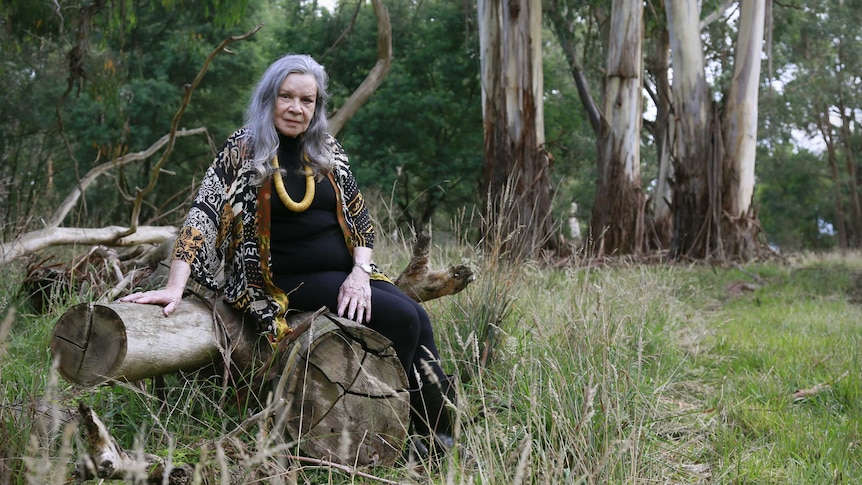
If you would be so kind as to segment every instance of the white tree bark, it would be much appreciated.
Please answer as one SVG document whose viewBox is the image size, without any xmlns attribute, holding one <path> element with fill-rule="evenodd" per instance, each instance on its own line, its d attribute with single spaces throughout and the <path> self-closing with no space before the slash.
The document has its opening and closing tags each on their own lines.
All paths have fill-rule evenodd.
<svg viewBox="0 0 862 485">
<path fill-rule="evenodd" d="M 501 235 L 503 240 L 500 244 L 511 258 L 531 257 L 542 247 L 550 248 L 555 245 L 550 215 L 550 159 L 544 148 L 543 95 L 541 23 L 542 6 L 540 0 L 478 0 L 478 9 L 485 153 L 482 181 L 483 196 L 488 198 L 485 233 L 486 241 L 496 240 Z"/>
<path fill-rule="evenodd" d="M 700 35 L 699 2 L 695 0 L 668 0 L 666 5 L 672 61 L 673 77 L 671 89 L 672 111 L 674 115 L 669 122 L 675 125 L 669 129 L 670 143 L 668 147 L 673 164 L 672 206 L 674 211 L 673 234 L 670 253 L 675 257 L 705 258 L 710 255 L 717 232 L 717 212 L 721 209 L 711 204 L 715 198 L 710 181 L 715 181 L 709 129 L 712 113 L 709 87 L 706 81 L 704 56 Z"/>
<path fill-rule="evenodd" d="M 620 254 L 638 254 L 643 248 L 644 226 L 643 222 L 644 196 L 640 186 L 640 135 L 642 122 L 643 36 L 643 3 L 626 0 L 613 0 L 603 110 L 605 117 L 599 135 L 598 171 L 599 177 L 591 227 L 594 254 L 601 255 L 606 252 Z"/>
<path fill-rule="evenodd" d="M 757 137 L 758 109 L 758 92 L 760 81 L 761 58 L 765 20 L 765 2 L 760 0 L 744 0 L 742 4 L 735 58 L 734 69 L 729 95 L 725 103 L 724 124 L 725 158 L 724 163 L 725 183 L 724 210 L 733 218 L 738 218 L 746 215 L 750 209 L 755 182 L 755 157 Z"/>
</svg>

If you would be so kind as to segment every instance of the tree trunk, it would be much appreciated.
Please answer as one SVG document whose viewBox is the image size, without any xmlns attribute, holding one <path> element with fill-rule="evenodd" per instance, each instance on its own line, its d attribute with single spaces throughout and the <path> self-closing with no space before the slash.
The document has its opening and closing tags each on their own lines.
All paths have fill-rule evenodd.
<svg viewBox="0 0 862 485">
<path fill-rule="evenodd" d="M 330 133 L 335 136 L 379 87 L 391 67 L 392 59 L 392 35 L 390 18 L 386 9 L 381 0 L 371 0 L 377 20 L 377 60 L 374 66 L 360 85 L 328 121 Z"/>
<path fill-rule="evenodd" d="M 753 212 L 752 205 L 755 181 L 755 168 L 758 110 L 758 92 L 760 81 L 760 70 L 765 18 L 765 1 L 743 1 L 741 9 L 733 75 L 728 96 L 725 101 L 724 124 L 725 156 L 723 161 L 722 196 L 722 246 L 725 256 L 740 260 L 748 260 L 753 257 L 756 249 L 759 224 Z"/>
<path fill-rule="evenodd" d="M 551 215 L 550 156 L 544 149 L 543 107 L 542 103 L 543 87 L 541 55 L 541 0 L 478 0 L 485 151 L 482 185 L 483 196 L 487 198 L 485 226 L 483 230 L 486 242 L 499 247 L 509 259 L 531 258 L 542 248 L 555 248 L 558 242 L 554 236 Z"/>
<path fill-rule="evenodd" d="M 611 32 L 604 97 L 605 120 L 602 124 L 598 145 L 598 174 L 596 198 L 592 214 L 591 230 L 593 241 L 593 253 L 600 256 L 606 252 L 617 254 L 639 254 L 643 248 L 643 228 L 644 196 L 640 184 L 640 138 L 642 114 L 642 85 L 643 3 L 626 0 L 614 0 L 611 18 Z"/>
<path fill-rule="evenodd" d="M 716 248 L 713 244 L 717 233 L 719 220 L 713 211 L 719 209 L 713 203 L 720 194 L 716 193 L 709 180 L 717 180 L 717 167 L 709 129 L 713 121 L 713 114 L 710 108 L 710 94 L 705 76 L 703 51 L 700 36 L 699 9 L 695 0 L 668 0 L 666 6 L 673 64 L 672 102 L 676 116 L 671 122 L 674 136 L 670 147 L 673 164 L 672 204 L 674 213 L 673 234 L 671 245 L 671 255 L 676 258 L 686 257 L 704 259 L 713 255 Z"/>
<path fill-rule="evenodd" d="M 391 465 L 400 455 L 409 421 L 409 402 L 407 378 L 389 340 L 367 327 L 332 314 L 302 313 L 291 317 L 291 324 L 298 334 L 299 362 L 291 366 L 282 397 L 286 400 L 285 432 L 296 441 L 303 452 L 321 459 L 365 465 Z M 170 317 L 164 317 L 159 306 L 129 303 L 83 304 L 71 308 L 57 321 L 51 341 L 51 349 L 61 375 L 73 383 L 85 386 L 97 385 L 110 379 L 132 381 L 189 369 L 197 369 L 222 359 L 247 372 L 261 369 L 273 353 L 271 347 L 255 330 L 256 324 L 243 320 L 243 315 L 220 302 L 215 310 L 200 300 L 187 298 Z"/>
<path fill-rule="evenodd" d="M 673 234 L 673 216 L 670 205 L 672 199 L 671 182 L 673 178 L 671 151 L 674 125 L 670 123 L 670 100 L 671 92 L 669 75 L 670 69 L 670 43 L 667 29 L 662 26 L 648 37 L 653 41 L 646 57 L 647 70 L 652 73 L 655 84 L 653 98 L 656 108 L 656 116 L 652 131 L 658 163 L 658 171 L 653 194 L 649 202 L 646 220 L 646 245 L 648 249 L 660 250 L 670 248 Z"/>
<path fill-rule="evenodd" d="M 848 239 L 843 199 L 841 194 L 843 185 L 841 179 L 837 160 L 834 137 L 833 136 L 828 110 L 824 108 L 819 115 L 817 120 L 817 124 L 827 150 L 827 157 L 829 162 L 833 185 L 836 216 L 836 226 L 839 248 L 843 250 L 848 248 Z"/>
<path fill-rule="evenodd" d="M 196 299 L 186 299 L 169 318 L 164 317 L 160 306 L 123 303 L 109 303 L 105 304 L 83 303 L 72 307 L 61 316 L 55 326 L 51 342 L 51 353 L 58 358 L 58 369 L 61 375 L 72 383 L 83 386 L 94 386 L 111 379 L 131 381 L 192 369 L 198 369 L 214 362 L 225 342 L 220 342 L 213 325 L 213 310 L 203 301 Z M 242 320 L 233 318 L 229 313 L 219 313 L 235 335 L 241 335 Z"/>
<path fill-rule="evenodd" d="M 860 204 L 860 199 L 857 178 L 857 171 L 853 155 L 853 131 L 854 116 L 845 105 L 843 99 L 839 99 L 838 106 L 842 122 L 840 127 L 841 137 L 840 137 L 844 155 L 845 167 L 847 176 L 850 205 L 852 216 L 852 222 L 849 226 L 847 233 L 847 242 L 849 247 L 858 248 L 862 245 L 862 204 Z"/>
</svg>

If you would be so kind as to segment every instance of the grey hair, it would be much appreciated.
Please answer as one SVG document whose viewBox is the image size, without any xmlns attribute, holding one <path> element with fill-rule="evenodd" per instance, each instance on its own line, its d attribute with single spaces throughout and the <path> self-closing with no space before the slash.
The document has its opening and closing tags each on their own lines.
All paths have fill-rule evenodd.
<svg viewBox="0 0 862 485">
<path fill-rule="evenodd" d="M 313 74 L 317 84 L 317 96 L 314 114 L 302 139 L 303 150 L 307 156 L 307 161 L 318 175 L 330 172 L 332 168 L 330 160 L 326 155 L 325 144 L 328 128 L 326 109 L 328 77 L 323 66 L 308 55 L 289 54 L 272 63 L 259 81 L 250 101 L 246 113 L 246 125 L 251 133 L 254 152 L 253 168 L 257 174 L 255 183 L 261 183 L 272 174 L 271 160 L 276 155 L 279 144 L 278 134 L 274 124 L 275 104 L 280 87 L 290 73 Z"/>
</svg>

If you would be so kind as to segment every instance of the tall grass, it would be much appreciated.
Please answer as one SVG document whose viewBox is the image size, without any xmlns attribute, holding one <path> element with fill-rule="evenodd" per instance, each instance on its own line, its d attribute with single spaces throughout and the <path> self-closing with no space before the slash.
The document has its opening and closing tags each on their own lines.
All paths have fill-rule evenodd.
<svg viewBox="0 0 862 485">
<path fill-rule="evenodd" d="M 45 316 L 33 313 L 16 293 L 19 270 L 0 269 L 0 483 L 65 483 L 83 449 L 74 417 L 65 411 L 81 400 L 94 407 L 125 448 L 164 455 L 177 463 L 197 463 L 219 483 L 374 483 L 380 480 L 401 483 L 562 484 L 641 483 L 854 483 L 862 474 L 859 375 L 862 335 L 858 325 L 862 298 L 862 259 L 849 255 L 754 263 L 741 268 L 661 265 L 647 266 L 623 262 L 598 267 L 581 261 L 560 269 L 506 258 L 487 245 L 472 244 L 458 231 L 475 221 L 465 216 L 452 232 L 435 234 L 432 258 L 438 267 L 467 258 L 476 268 L 479 278 L 461 294 L 425 303 L 435 325 L 446 371 L 458 375 L 458 450 L 437 463 L 400 462 L 393 468 L 364 470 L 371 478 L 284 458 L 294 447 L 269 440 L 278 432 L 265 420 L 225 439 L 248 415 L 236 406 L 221 406 L 221 383 L 198 374 L 170 376 L 161 390 L 151 382 L 92 389 L 73 389 L 52 371 L 47 345 L 54 322 L 80 295 L 58 295 Z M 379 238 L 376 259 L 394 275 L 410 257 L 409 234 L 397 239 Z M 820 390 L 794 400 L 794 391 L 816 388 Z"/>
</svg>

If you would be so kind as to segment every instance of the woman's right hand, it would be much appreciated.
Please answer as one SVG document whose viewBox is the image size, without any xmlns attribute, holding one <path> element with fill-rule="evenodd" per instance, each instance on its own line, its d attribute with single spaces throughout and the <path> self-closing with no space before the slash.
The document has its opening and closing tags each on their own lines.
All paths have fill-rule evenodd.
<svg viewBox="0 0 862 485">
<path fill-rule="evenodd" d="M 133 293 L 120 299 L 123 302 L 131 302 L 145 304 L 155 304 L 163 306 L 163 312 L 165 316 L 170 315 L 177 307 L 182 299 L 186 284 L 190 274 L 190 267 L 188 263 L 178 260 L 172 260 L 167 283 L 164 289 Z"/>
<path fill-rule="evenodd" d="M 161 290 L 154 290 L 143 292 L 138 292 L 130 294 L 120 299 L 123 302 L 129 302 L 145 304 L 155 304 L 163 306 L 163 312 L 165 316 L 170 315 L 177 307 L 182 299 L 183 293 L 183 288 L 175 288 L 167 287 Z"/>
</svg>

